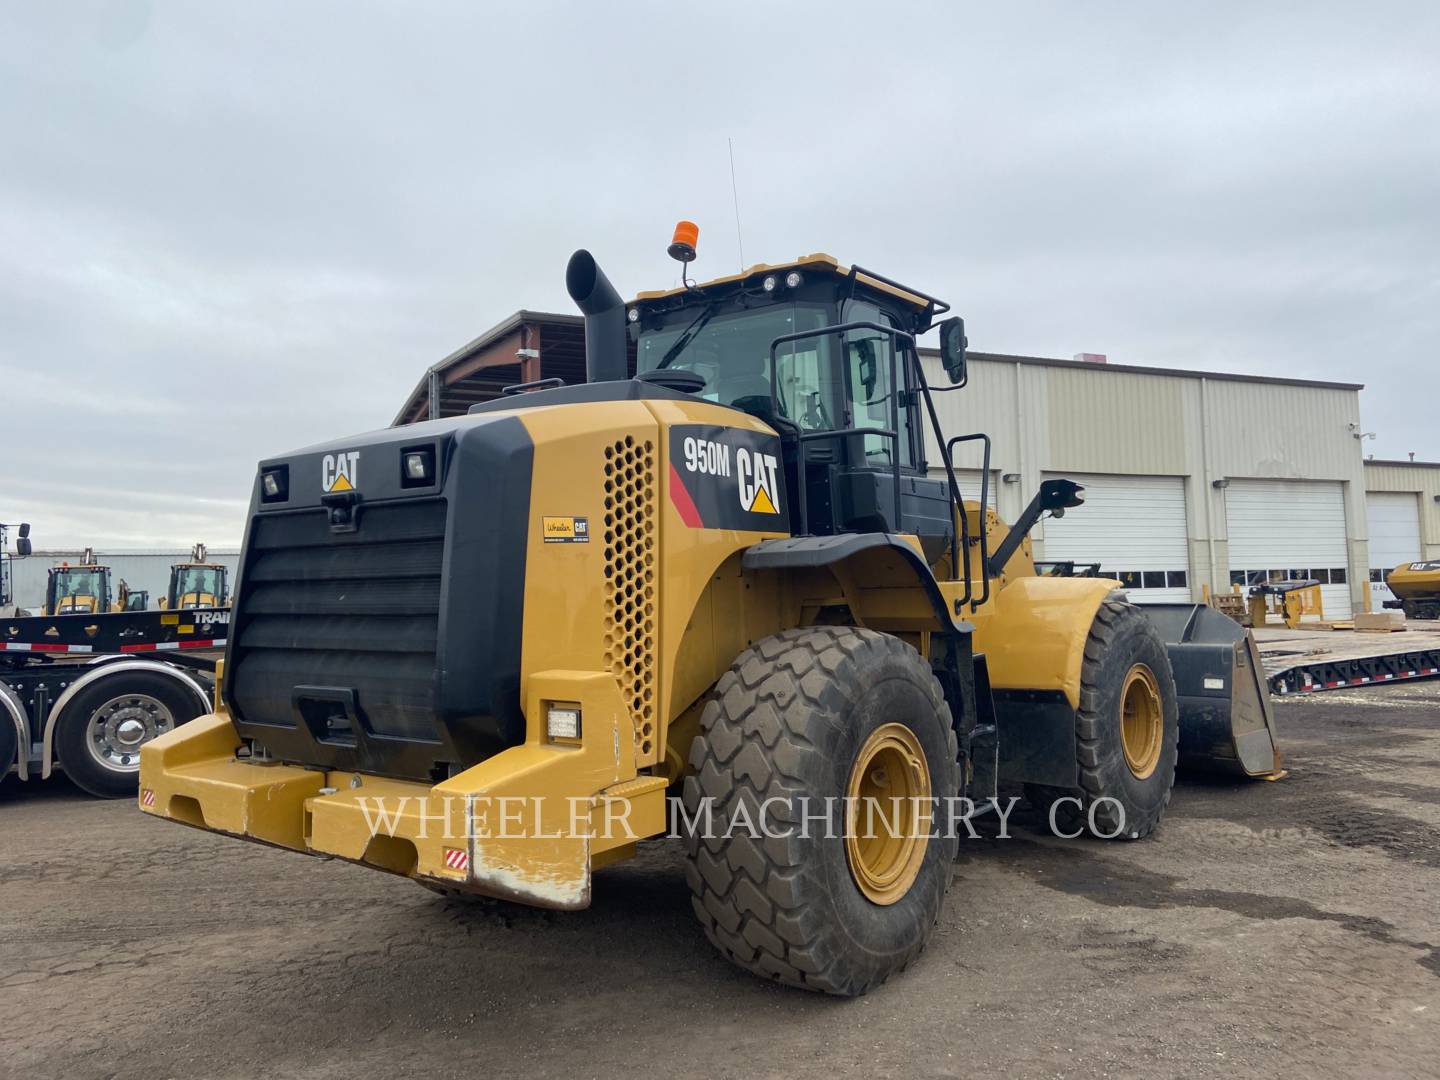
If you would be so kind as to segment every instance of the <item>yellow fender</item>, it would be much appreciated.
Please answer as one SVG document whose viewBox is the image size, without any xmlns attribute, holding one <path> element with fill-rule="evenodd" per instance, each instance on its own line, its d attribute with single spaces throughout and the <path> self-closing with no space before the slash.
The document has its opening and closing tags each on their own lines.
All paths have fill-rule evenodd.
<svg viewBox="0 0 1440 1080">
<path fill-rule="evenodd" d="M 1120 586 L 1117 580 L 1100 578 L 1019 577 L 1006 582 L 971 619 L 975 627 L 974 650 L 985 655 L 992 689 L 1057 690 L 1063 692 L 1072 708 L 1079 708 L 1079 687 L 1085 647 L 1095 615 L 1103 601 Z"/>
</svg>

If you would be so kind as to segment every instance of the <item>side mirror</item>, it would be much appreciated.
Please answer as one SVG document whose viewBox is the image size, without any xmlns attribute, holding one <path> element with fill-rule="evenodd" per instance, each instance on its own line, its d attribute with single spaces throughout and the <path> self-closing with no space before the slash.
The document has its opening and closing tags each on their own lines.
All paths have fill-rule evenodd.
<svg viewBox="0 0 1440 1080">
<path fill-rule="evenodd" d="M 965 333 L 963 318 L 957 316 L 942 321 L 939 325 L 941 360 L 944 368 L 953 385 L 964 385 L 967 379 L 966 351 L 968 343 Z"/>
<path fill-rule="evenodd" d="M 1084 490 L 1082 485 L 1068 479 L 1051 479 L 1042 481 L 1038 498 L 1040 510 L 1053 512 L 1057 517 L 1062 515 L 1064 510 L 1082 505 L 1084 500 L 1080 493 Z"/>
<path fill-rule="evenodd" d="M 20 557 L 27 557 L 31 555 L 32 551 L 32 544 L 29 538 L 22 535 L 16 540 L 16 554 Z"/>
<path fill-rule="evenodd" d="M 859 359 L 858 370 L 867 398 L 872 397 L 875 391 L 878 373 L 877 360 L 873 340 L 869 339 L 862 339 L 854 343 Z"/>
<path fill-rule="evenodd" d="M 18 532 L 18 536 L 21 538 L 28 538 L 30 534 L 30 523 L 23 523 L 19 525 Z"/>
</svg>

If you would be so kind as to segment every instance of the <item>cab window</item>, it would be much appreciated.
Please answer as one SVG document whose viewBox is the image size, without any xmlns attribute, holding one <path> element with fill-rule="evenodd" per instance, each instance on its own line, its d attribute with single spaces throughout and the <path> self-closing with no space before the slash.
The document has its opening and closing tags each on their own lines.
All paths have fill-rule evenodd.
<svg viewBox="0 0 1440 1080">
<path fill-rule="evenodd" d="M 846 397 L 850 410 L 849 426 L 865 428 L 890 428 L 891 410 L 896 388 L 891 384 L 893 340 L 889 335 L 875 330 L 858 329 L 847 332 L 844 338 L 844 365 L 847 382 Z M 901 467 L 914 467 L 914 458 L 910 410 L 902 393 L 908 386 L 908 371 L 905 365 L 896 364 L 902 395 L 899 403 L 898 440 Z M 885 436 L 871 434 L 862 437 L 865 464 L 875 466 L 891 466 L 895 441 Z M 875 305 L 865 301 L 853 300 L 845 305 L 843 322 L 867 321 L 894 327 L 893 319 Z"/>
<path fill-rule="evenodd" d="M 779 304 L 762 308 L 715 315 L 705 321 L 691 339 L 667 364 L 668 368 L 693 371 L 706 379 L 700 398 L 741 409 L 763 417 L 770 413 L 770 345 L 775 338 L 799 331 L 818 329 L 826 325 L 825 310 L 818 305 Z M 823 336 L 782 344 L 777 355 L 776 407 L 780 416 L 809 431 L 827 427 L 836 410 L 838 389 L 831 370 L 829 342 Z M 637 368 L 641 372 L 657 369 L 685 332 L 690 320 L 642 334 L 637 345 Z"/>
</svg>

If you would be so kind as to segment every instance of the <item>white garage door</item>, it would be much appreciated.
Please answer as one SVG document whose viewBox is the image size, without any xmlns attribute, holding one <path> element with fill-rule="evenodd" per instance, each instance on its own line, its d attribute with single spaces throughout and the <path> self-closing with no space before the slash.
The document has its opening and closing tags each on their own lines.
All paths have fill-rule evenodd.
<svg viewBox="0 0 1440 1080">
<path fill-rule="evenodd" d="M 962 469 L 956 468 L 955 477 L 963 499 L 978 502 L 981 489 L 982 471 L 977 469 Z M 1000 479 L 998 472 L 992 472 L 987 493 L 987 503 L 993 509 L 997 503 L 997 489 Z M 930 467 L 928 476 L 942 481 L 948 479 L 944 467 Z"/>
<path fill-rule="evenodd" d="M 1347 573 L 1348 555 L 1343 486 L 1338 482 L 1233 479 L 1226 489 L 1229 563 L 1232 582 L 1251 583 L 1270 577 L 1314 578 L 1320 581 L 1326 618 L 1346 618 L 1352 613 Z"/>
<path fill-rule="evenodd" d="M 1419 502 L 1417 493 L 1369 492 L 1366 497 L 1369 538 L 1371 592 L 1372 610 L 1380 611 L 1384 601 L 1395 598 L 1385 584 L 1385 573 L 1403 563 L 1420 560 L 1422 556 L 1420 534 Z"/>
<path fill-rule="evenodd" d="M 1053 474 L 1082 484 L 1084 505 L 1067 511 L 1065 517 L 1044 519 L 1044 561 L 1074 560 L 1081 563 L 1100 562 L 1102 574 L 1121 577 L 1135 602 L 1188 602 L 1190 597 L 1184 478 L 1174 477 Z"/>
</svg>

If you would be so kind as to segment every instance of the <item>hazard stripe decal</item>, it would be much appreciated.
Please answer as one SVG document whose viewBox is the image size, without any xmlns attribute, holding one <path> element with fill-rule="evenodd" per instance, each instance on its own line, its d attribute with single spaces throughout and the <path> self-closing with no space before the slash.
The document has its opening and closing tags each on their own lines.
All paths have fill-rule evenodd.
<svg viewBox="0 0 1440 1080">
<path fill-rule="evenodd" d="M 669 485 L 671 500 L 684 523 L 691 528 L 703 528 L 703 522 L 694 502 L 675 466 L 672 462 L 669 468 Z"/>
<path fill-rule="evenodd" d="M 181 642 L 165 642 L 150 644 L 125 645 L 120 647 L 120 653 L 131 653 L 153 651 L 203 649 L 223 647 L 227 639 L 204 639 L 202 640 L 189 640 Z"/>
<path fill-rule="evenodd" d="M 1412 670 L 1379 673 L 1373 676 L 1357 677 L 1335 681 L 1322 682 L 1315 680 L 1307 673 L 1301 673 L 1306 681 L 1305 685 L 1292 688 L 1283 682 L 1272 689 L 1281 696 L 1291 693 L 1309 693 L 1354 686 L 1370 685 L 1382 682 L 1402 680 L 1409 678 L 1421 678 L 1440 674 L 1440 668 L 1419 668 Z"/>
<path fill-rule="evenodd" d="M 60 644 L 40 643 L 34 643 L 0 642 L 0 651 L 48 653 L 90 653 L 94 651 L 93 646 L 72 646 Z"/>
<path fill-rule="evenodd" d="M 125 654 L 153 651 L 205 649 L 224 648 L 227 639 L 202 639 L 179 642 L 145 643 L 120 646 L 118 651 Z M 0 651 L 41 653 L 52 654 L 91 654 L 96 651 L 94 646 L 39 643 L 0 642 Z"/>
<path fill-rule="evenodd" d="M 462 849 L 446 848 L 444 853 L 445 863 L 448 869 L 463 871 L 467 871 L 469 862 L 468 852 Z"/>
</svg>

